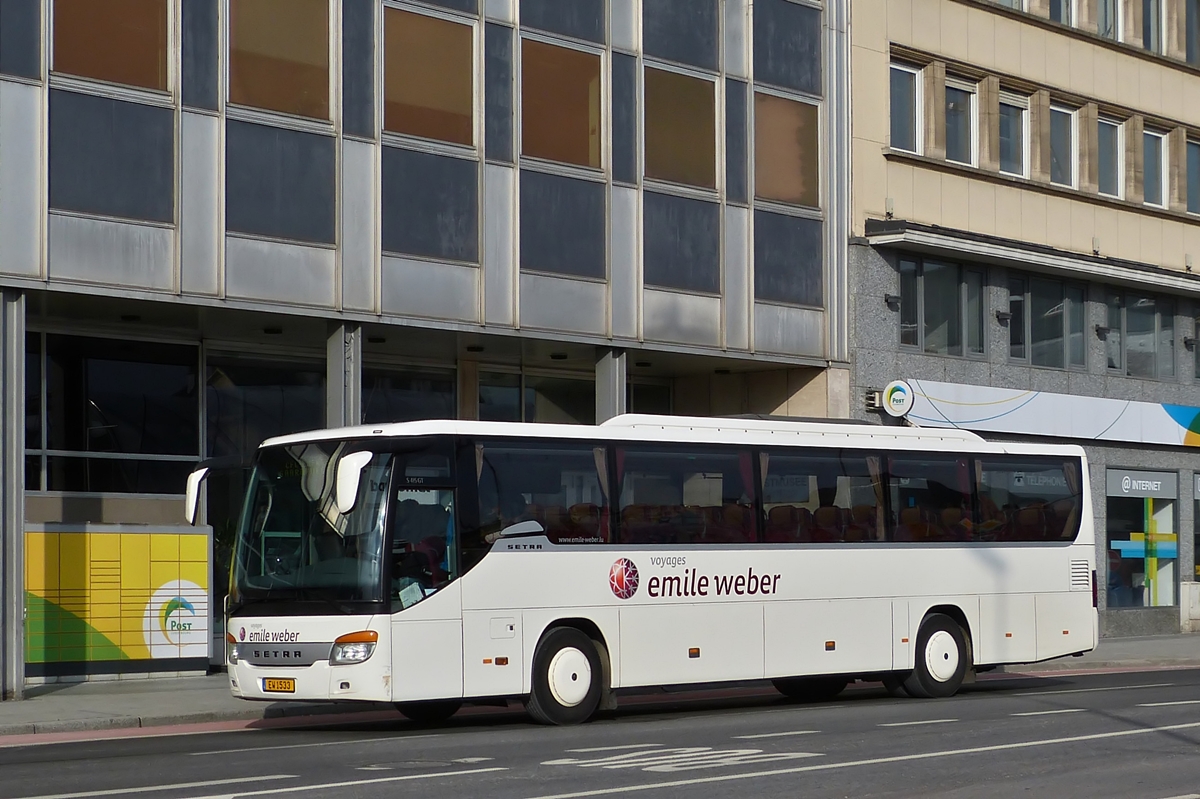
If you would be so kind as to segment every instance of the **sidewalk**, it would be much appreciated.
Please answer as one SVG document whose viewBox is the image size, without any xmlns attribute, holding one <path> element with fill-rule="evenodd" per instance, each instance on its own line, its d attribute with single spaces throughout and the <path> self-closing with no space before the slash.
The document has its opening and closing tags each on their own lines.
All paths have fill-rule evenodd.
<svg viewBox="0 0 1200 799">
<path fill-rule="evenodd" d="M 25 701 L 0 703 L 0 736 L 236 722 L 276 726 L 319 722 L 324 717 L 367 714 L 379 717 L 398 717 L 389 705 L 287 702 L 253 703 L 231 697 L 226 674 L 200 677 L 122 680 L 38 686 L 28 690 Z M 1012 674 L 1037 674 L 1118 669 L 1134 670 L 1191 667 L 1200 668 L 1200 633 L 1168 636 L 1102 639 L 1096 650 L 1082 657 L 1061 659 L 1028 666 L 1007 666 L 1002 671 Z"/>
</svg>

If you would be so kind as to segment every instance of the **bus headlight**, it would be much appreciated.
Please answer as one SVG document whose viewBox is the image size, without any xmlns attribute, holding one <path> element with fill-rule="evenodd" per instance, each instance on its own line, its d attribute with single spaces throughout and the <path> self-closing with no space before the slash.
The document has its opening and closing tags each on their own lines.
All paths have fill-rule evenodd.
<svg viewBox="0 0 1200 799">
<path fill-rule="evenodd" d="M 226 638 L 227 660 L 228 665 L 236 666 L 238 663 L 238 648 L 237 641 L 232 634 L 227 633 Z"/>
<path fill-rule="evenodd" d="M 330 665 L 342 665 L 362 663 L 371 657 L 376 647 L 378 640 L 378 633 L 374 631 L 362 631 L 344 635 L 337 638 L 334 643 L 331 651 L 330 660 Z"/>
</svg>

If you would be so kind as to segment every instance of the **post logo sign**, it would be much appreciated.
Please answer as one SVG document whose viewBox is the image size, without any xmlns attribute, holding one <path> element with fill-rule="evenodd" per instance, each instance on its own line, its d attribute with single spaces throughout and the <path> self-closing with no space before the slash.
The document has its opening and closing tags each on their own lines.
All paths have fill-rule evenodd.
<svg viewBox="0 0 1200 799">
<path fill-rule="evenodd" d="M 197 584 L 186 580 L 174 580 L 161 585 L 155 592 L 145 607 L 143 622 L 144 640 L 152 658 L 170 657 L 179 658 L 208 656 L 209 633 L 207 592 Z"/>
<path fill-rule="evenodd" d="M 882 393 L 883 407 L 886 413 L 897 418 L 907 415 L 912 409 L 914 402 L 914 391 L 906 381 L 898 380 L 890 383 L 885 387 Z"/>
<path fill-rule="evenodd" d="M 627 558 L 620 558 L 610 567 L 609 582 L 610 588 L 616 597 L 623 600 L 630 599 L 636 594 L 639 583 L 639 573 L 635 564 Z"/>
</svg>

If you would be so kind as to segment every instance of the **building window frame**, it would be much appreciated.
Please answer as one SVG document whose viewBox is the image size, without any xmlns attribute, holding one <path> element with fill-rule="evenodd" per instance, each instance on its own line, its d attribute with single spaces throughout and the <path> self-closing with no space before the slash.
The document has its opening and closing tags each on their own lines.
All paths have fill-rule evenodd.
<svg viewBox="0 0 1200 799">
<path fill-rule="evenodd" d="M 1015 363 L 1023 363 L 1039 368 L 1087 372 L 1087 330 L 1088 308 L 1086 285 L 1028 273 L 1012 272 L 1008 275 L 1009 307 L 1009 344 L 1008 361 Z M 1061 297 L 1061 366 L 1035 362 L 1034 352 L 1035 348 L 1033 310 L 1034 283 L 1055 284 Z M 1079 336 L 1081 341 L 1081 358 L 1073 359 L 1071 336 Z M 1071 297 L 1072 292 L 1083 299 L 1079 300 Z M 1022 354 L 1013 354 L 1019 345 Z"/>
<path fill-rule="evenodd" d="M 900 308 L 899 345 L 902 350 L 940 356 L 982 360 L 987 358 L 986 329 L 985 320 L 987 313 L 987 271 L 984 267 L 965 263 L 923 258 L 905 254 L 898 259 Z M 927 336 L 928 323 L 926 301 L 927 291 L 925 271 L 927 262 L 939 267 L 952 267 L 957 269 L 957 286 L 958 346 L 947 346 L 946 351 L 931 349 Z M 972 310 L 972 283 L 977 292 L 976 309 Z M 972 346 L 972 335 L 978 340 Z"/>
<path fill-rule="evenodd" d="M 1018 109 L 1020 113 L 1020 133 L 1021 137 L 1020 150 L 1020 164 L 1018 170 L 1006 169 L 1003 157 L 999 160 L 999 171 L 1003 174 L 1025 178 L 1029 178 L 1030 152 L 1030 121 L 1029 98 L 1021 95 L 1009 92 L 1000 92 L 999 105 Z"/>
<path fill-rule="evenodd" d="M 1074 0 L 1050 0 L 1048 11 L 1051 21 L 1071 27 L 1075 27 L 1078 18 L 1076 4 Z M 1062 19 L 1055 20 L 1054 15 L 1056 8 L 1056 3 Z"/>
<path fill-rule="evenodd" d="M 1142 48 L 1150 52 L 1161 55 L 1165 54 L 1165 45 L 1167 34 L 1166 16 L 1167 12 L 1164 0 L 1142 0 Z M 1156 11 L 1157 22 L 1151 19 L 1149 13 L 1152 9 Z M 1146 33 L 1151 34 L 1148 41 Z"/>
<path fill-rule="evenodd" d="M 1124 41 L 1123 6 L 1123 0 L 1098 0 L 1097 13 L 1097 34 L 1112 41 L 1120 42 Z M 1111 17 L 1110 29 L 1106 30 L 1102 27 L 1104 11 L 1107 7 Z"/>
<path fill-rule="evenodd" d="M 1054 179 L 1053 167 L 1051 167 L 1050 176 L 1051 183 L 1071 188 L 1078 188 L 1079 184 L 1079 118 L 1078 109 L 1058 103 L 1052 103 L 1049 110 L 1051 129 L 1051 140 L 1050 144 L 1051 164 L 1053 164 L 1054 149 L 1053 122 L 1055 114 L 1066 114 L 1069 118 L 1069 143 L 1067 156 L 1069 165 L 1069 175 L 1066 183 Z"/>
<path fill-rule="evenodd" d="M 1194 215 L 1200 214 L 1200 140 L 1188 138 L 1185 145 L 1185 172 L 1186 182 L 1185 200 L 1187 213 Z"/>
<path fill-rule="evenodd" d="M 1106 369 L 1109 373 L 1140 379 L 1167 381 L 1174 380 L 1178 371 L 1175 362 L 1177 349 L 1174 337 L 1177 303 L 1174 297 L 1146 292 L 1142 293 L 1111 287 L 1105 288 L 1106 324 L 1104 328 L 1106 344 Z M 1130 300 L 1149 299 L 1155 302 L 1153 335 L 1154 351 L 1151 360 L 1154 365 L 1153 375 L 1133 375 L 1129 369 L 1130 338 L 1128 328 L 1129 304 Z M 1169 346 L 1169 353 L 1160 352 L 1160 346 Z M 1163 323 L 1164 316 L 1170 320 L 1168 325 Z M 1119 358 L 1119 363 L 1114 363 L 1114 354 Z"/>
<path fill-rule="evenodd" d="M 889 67 L 889 90 L 891 85 L 891 76 L 893 71 L 905 73 L 912 76 L 913 86 L 913 119 L 912 132 L 914 148 L 910 149 L 898 146 L 890 133 L 893 127 L 889 127 L 889 145 L 891 149 L 921 155 L 923 151 L 924 127 L 924 68 L 901 62 L 891 61 Z M 893 115 L 892 99 L 895 95 L 889 91 L 889 124 L 892 125 Z"/>
<path fill-rule="evenodd" d="M 450 9 L 432 8 L 403 0 L 383 0 L 380 19 L 377 73 L 380 77 L 379 100 L 384 106 L 380 108 L 378 126 L 382 144 L 439 154 L 478 159 L 483 139 L 483 91 L 481 66 L 483 57 L 483 21 L 469 14 L 456 12 Z M 386 129 L 386 16 L 389 9 L 466 26 L 471 29 L 472 131 L 472 143 L 468 145 L 393 131 Z"/>
<path fill-rule="evenodd" d="M 725 159 L 724 146 L 725 116 L 725 83 L 720 74 L 655 58 L 643 56 L 638 74 L 639 110 L 638 127 L 640 135 L 638 141 L 638 156 L 641 167 L 641 180 L 645 186 L 665 192 L 708 199 L 725 194 Z M 650 175 L 647 148 L 647 110 L 646 74 L 651 69 L 704 81 L 713 87 L 713 145 L 714 149 L 713 186 L 707 187 Z M 793 100 L 808 96 L 750 84 L 747 88 L 747 96 L 752 110 L 755 91 Z M 747 122 L 747 148 L 753 155 L 756 140 L 754 115 L 751 109 Z M 747 176 L 749 196 L 754 197 L 754 176 L 752 167 Z M 822 125 L 819 108 L 818 124 Z"/>
<path fill-rule="evenodd" d="M 1116 193 L 1105 192 L 1098 182 L 1097 191 L 1102 196 L 1124 199 L 1125 193 L 1125 127 L 1122 121 L 1110 117 L 1100 116 L 1097 120 L 1097 137 L 1100 125 L 1106 125 L 1115 129 L 1115 173 Z"/>
<path fill-rule="evenodd" d="M 1154 208 L 1166 208 L 1168 204 L 1169 182 L 1169 134 L 1147 127 L 1143 132 L 1143 147 L 1142 151 L 1143 169 L 1143 204 Z M 1151 166 L 1155 167 L 1154 172 L 1158 178 L 1158 195 L 1157 200 L 1147 199 L 1145 177 L 1149 175 Z M 1158 153 L 1157 164 L 1151 164 L 1148 157 L 1148 151 L 1145 145 L 1151 139 L 1158 140 Z"/>
<path fill-rule="evenodd" d="M 754 86 L 750 94 L 750 102 L 755 106 L 750 121 L 750 149 L 753 155 L 754 173 L 758 165 L 757 134 L 757 98 L 760 94 L 815 108 L 817 119 L 817 152 L 814 159 L 817 167 L 817 205 L 812 205 L 760 196 L 757 187 L 757 176 L 752 174 L 750 182 L 750 190 L 756 206 L 772 210 L 783 209 L 785 213 L 795 214 L 799 211 L 808 211 L 806 215 L 821 214 L 825 206 L 826 175 L 825 170 L 825 152 L 823 148 L 827 126 L 823 101 L 810 95 L 763 86 Z M 723 148 L 718 144 L 717 154 L 718 174 L 722 173 Z M 646 180 L 657 180 L 647 176 Z M 679 184 L 667 184 L 675 187 Z M 719 179 L 718 190 L 721 184 Z"/>
<path fill-rule="evenodd" d="M 969 148 L 967 161 L 951 157 L 949 143 L 949 99 L 946 100 L 946 108 L 941 110 L 946 117 L 947 136 L 946 161 L 953 163 L 974 167 L 978 165 L 978 84 L 959 78 L 947 76 L 946 81 L 946 92 L 955 91 L 962 92 L 967 95 L 967 123 L 969 127 Z"/>
</svg>

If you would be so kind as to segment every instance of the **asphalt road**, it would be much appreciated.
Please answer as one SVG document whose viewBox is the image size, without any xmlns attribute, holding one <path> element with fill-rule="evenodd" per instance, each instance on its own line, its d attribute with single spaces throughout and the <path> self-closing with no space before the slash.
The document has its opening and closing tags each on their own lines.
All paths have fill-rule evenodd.
<svg viewBox="0 0 1200 799">
<path fill-rule="evenodd" d="M 0 746 L 0 798 L 80 799 L 129 795 L 151 799 L 194 797 L 481 797 L 507 799 L 628 796 L 657 797 L 1045 797 L 1200 798 L 1200 669 L 1031 679 L 1002 678 L 982 681 L 947 700 L 895 699 L 878 687 L 853 687 L 835 701 L 810 705 L 792 704 L 761 689 L 673 695 L 626 702 L 619 711 L 581 727 L 557 728 L 533 726 L 519 710 L 464 713 L 443 726 L 424 728 L 402 721 L 320 728 L 182 734 L 22 746 Z"/>
</svg>

